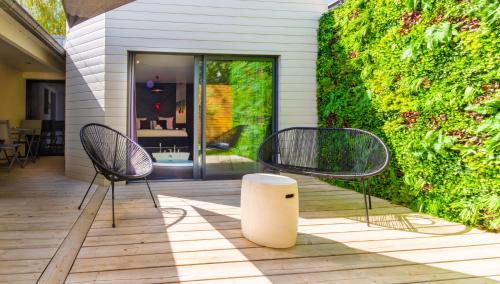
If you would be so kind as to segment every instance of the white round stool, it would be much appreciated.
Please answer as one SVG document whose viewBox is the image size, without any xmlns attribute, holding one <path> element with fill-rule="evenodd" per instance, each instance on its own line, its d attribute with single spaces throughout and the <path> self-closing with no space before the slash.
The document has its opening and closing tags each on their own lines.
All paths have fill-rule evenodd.
<svg viewBox="0 0 500 284">
<path fill-rule="evenodd" d="M 248 174 L 243 177 L 241 192 L 241 223 L 243 236 L 254 243 L 265 246 L 275 248 L 287 248 L 295 245 L 297 236 L 299 201 L 297 182 L 293 179 L 284 176 L 269 174 Z"/>
</svg>

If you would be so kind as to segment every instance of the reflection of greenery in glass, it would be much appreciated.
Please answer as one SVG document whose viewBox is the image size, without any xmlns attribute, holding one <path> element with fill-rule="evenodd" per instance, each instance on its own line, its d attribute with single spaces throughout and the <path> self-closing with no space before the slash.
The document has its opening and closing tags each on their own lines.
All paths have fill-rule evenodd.
<svg viewBox="0 0 500 284">
<path fill-rule="evenodd" d="M 238 155 L 255 160 L 258 148 L 263 141 L 268 135 L 271 129 L 272 105 L 272 62 L 256 61 L 235 61 L 231 63 L 230 69 L 229 80 L 233 90 L 233 127 L 240 125 L 245 125 L 247 126 L 233 152 Z"/>
<path fill-rule="evenodd" d="M 227 85 L 231 87 L 232 94 L 231 111 L 232 115 L 230 128 L 233 129 L 241 125 L 245 125 L 246 127 L 235 147 L 230 150 L 228 154 L 234 154 L 254 160 L 256 159 L 256 153 L 260 145 L 270 133 L 272 120 L 272 62 L 268 61 L 209 61 L 207 64 L 207 85 Z M 222 116 L 226 115 L 221 105 L 215 103 L 207 103 L 207 116 Z M 207 98 L 219 95 L 214 92 L 207 92 Z M 220 151 L 212 151 L 208 154 L 221 155 Z M 210 100 L 210 102 L 214 102 L 217 100 Z"/>
<path fill-rule="evenodd" d="M 207 64 L 207 83 L 212 84 L 229 84 L 229 77 L 231 65 L 231 61 L 209 61 Z"/>
</svg>

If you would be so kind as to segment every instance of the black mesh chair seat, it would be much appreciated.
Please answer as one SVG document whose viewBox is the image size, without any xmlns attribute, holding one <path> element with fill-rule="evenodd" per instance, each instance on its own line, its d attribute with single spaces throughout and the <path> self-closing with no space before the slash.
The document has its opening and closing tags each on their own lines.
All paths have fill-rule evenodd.
<svg viewBox="0 0 500 284">
<path fill-rule="evenodd" d="M 80 132 L 80 138 L 84 149 L 91 161 L 96 171 L 93 179 L 78 208 L 80 209 L 86 197 L 98 174 L 102 175 L 111 182 L 112 194 L 113 227 L 115 227 L 114 208 L 114 182 L 142 179 L 146 181 L 147 186 L 155 207 L 157 207 L 156 202 L 151 191 L 147 178 L 151 173 L 153 169 L 153 165 L 152 160 L 148 153 L 139 145 L 121 133 L 104 125 L 92 123 L 84 126 Z"/>
<path fill-rule="evenodd" d="M 367 179 L 384 171 L 388 164 L 389 158 L 387 147 L 380 138 L 373 134 L 364 130 L 348 128 L 319 128 L 297 127 L 284 129 L 268 137 L 259 148 L 258 159 L 265 167 L 279 171 L 335 179 L 351 181 L 359 181 L 363 191 L 367 221 L 369 225 L 368 206 L 371 210 L 371 197 L 369 183 L 367 187 Z"/>
<path fill-rule="evenodd" d="M 276 170 L 292 173 L 300 174 L 304 175 L 321 177 L 333 179 L 347 180 L 351 180 L 361 178 L 365 176 L 356 172 L 338 172 L 334 173 L 320 170 L 312 168 L 300 167 L 288 166 L 284 165 L 280 165 Z"/>
<path fill-rule="evenodd" d="M 114 180 L 115 182 L 122 181 L 126 181 L 130 180 L 139 179 L 146 177 L 152 172 L 152 166 L 149 171 L 147 166 L 142 168 L 135 168 L 131 162 L 131 165 L 127 167 L 123 168 L 118 166 L 112 167 L 114 166 L 107 167 L 95 164 L 97 171 L 104 176 L 109 180 Z"/>
</svg>

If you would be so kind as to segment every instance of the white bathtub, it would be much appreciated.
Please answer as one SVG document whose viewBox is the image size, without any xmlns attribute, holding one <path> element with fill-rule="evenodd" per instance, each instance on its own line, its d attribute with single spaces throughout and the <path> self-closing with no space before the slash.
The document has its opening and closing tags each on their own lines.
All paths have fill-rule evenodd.
<svg viewBox="0 0 500 284">
<path fill-rule="evenodd" d="M 157 153 L 152 153 L 152 156 L 158 161 L 162 161 L 175 160 L 179 161 L 180 160 L 188 160 L 189 158 L 190 153 L 188 152 L 155 152 Z"/>
</svg>

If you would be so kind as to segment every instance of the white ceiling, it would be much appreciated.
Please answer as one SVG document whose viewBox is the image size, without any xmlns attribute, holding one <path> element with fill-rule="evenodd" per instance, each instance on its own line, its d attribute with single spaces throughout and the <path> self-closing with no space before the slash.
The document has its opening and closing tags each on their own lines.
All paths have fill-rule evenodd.
<svg viewBox="0 0 500 284">
<path fill-rule="evenodd" d="M 136 54 L 135 71 L 135 78 L 136 82 L 141 83 L 147 82 L 149 80 L 156 81 L 156 76 L 159 76 L 159 83 L 192 83 L 194 75 L 194 56 L 174 55 L 150 54 Z"/>
</svg>

